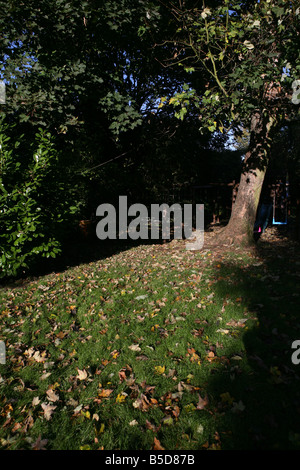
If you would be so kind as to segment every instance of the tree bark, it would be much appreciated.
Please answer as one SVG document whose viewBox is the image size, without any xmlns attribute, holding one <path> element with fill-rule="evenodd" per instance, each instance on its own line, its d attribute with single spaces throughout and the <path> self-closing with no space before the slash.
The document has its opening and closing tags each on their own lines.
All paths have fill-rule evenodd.
<svg viewBox="0 0 300 470">
<path fill-rule="evenodd" d="M 262 187 L 267 169 L 271 130 L 274 130 L 275 120 L 269 116 L 265 117 L 263 113 L 259 111 L 255 111 L 251 117 L 250 136 L 250 141 L 249 148 L 245 156 L 243 164 L 243 170 L 241 176 L 237 195 L 235 203 L 233 204 L 231 216 L 228 224 L 216 237 L 215 242 L 218 244 L 250 246 L 254 243 L 253 232 L 254 225 Z"/>
</svg>

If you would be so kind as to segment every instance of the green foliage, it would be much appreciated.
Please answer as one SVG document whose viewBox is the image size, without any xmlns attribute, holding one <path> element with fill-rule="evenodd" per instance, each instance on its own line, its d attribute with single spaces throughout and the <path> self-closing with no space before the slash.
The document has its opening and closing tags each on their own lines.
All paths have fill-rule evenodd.
<svg viewBox="0 0 300 470">
<path fill-rule="evenodd" d="M 50 133 L 40 129 L 36 135 L 27 152 L 24 145 L 25 138 L 21 135 L 14 143 L 9 135 L 10 128 L 2 117 L 0 123 L 0 225 L 1 229 L 0 238 L 0 257 L 1 277 L 18 275 L 23 269 L 28 268 L 37 260 L 43 257 L 55 257 L 61 252 L 60 239 L 60 225 L 67 220 L 70 215 L 69 202 L 64 200 L 65 192 L 59 173 L 59 156 Z"/>
<path fill-rule="evenodd" d="M 200 75 L 206 81 L 204 94 L 202 88 L 196 90 L 192 101 L 198 106 L 202 129 L 206 128 L 213 132 L 217 130 L 221 131 L 232 126 L 241 126 L 248 127 L 253 113 L 257 109 L 262 110 L 276 122 L 295 115 L 298 110 L 291 102 L 292 82 L 299 78 L 300 63 L 299 58 L 299 7 L 283 0 L 276 2 L 257 2 L 253 4 L 236 2 L 228 0 L 205 8 L 197 7 L 190 9 L 184 6 L 170 6 L 172 17 L 177 19 L 178 25 L 176 37 L 172 39 L 178 51 L 171 60 L 174 65 L 182 66 L 193 75 Z M 189 90 L 184 93 L 178 93 L 170 99 L 175 106 L 186 100 Z M 182 113 L 177 114 L 182 119 Z"/>
<path fill-rule="evenodd" d="M 92 118 L 97 123 L 109 129 L 108 133 L 114 136 L 122 132 L 133 128 L 141 123 L 140 107 L 142 103 L 138 100 L 136 83 L 143 77 L 143 91 L 153 88 L 152 76 L 154 67 L 147 39 L 150 25 L 155 27 L 159 18 L 158 7 L 147 0 L 108 0 L 104 2 L 80 2 L 73 0 L 67 3 L 57 0 L 35 2 L 31 0 L 25 4 L 19 5 L 12 1 L 5 4 L 5 12 L 0 19 L 2 34 L 0 41 L 0 60 L 2 64 L 2 74 L 7 83 L 7 92 L 6 113 L 18 116 L 21 122 L 29 122 L 37 126 L 50 126 L 61 132 L 67 132 L 72 127 L 78 129 Z M 143 58 L 143 67 L 141 68 L 141 58 Z"/>
</svg>

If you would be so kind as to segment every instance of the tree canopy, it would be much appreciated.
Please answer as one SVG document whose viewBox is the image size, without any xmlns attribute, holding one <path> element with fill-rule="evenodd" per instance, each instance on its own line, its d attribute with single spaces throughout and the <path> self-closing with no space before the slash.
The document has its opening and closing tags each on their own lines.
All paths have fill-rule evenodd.
<svg viewBox="0 0 300 470">
<path fill-rule="evenodd" d="M 56 222 L 69 224 L 60 232 L 66 235 L 79 220 L 92 217 L 98 204 L 123 193 L 141 201 L 159 200 L 181 189 L 210 180 L 221 181 L 235 179 L 240 167 L 240 153 L 233 154 L 225 148 L 228 135 L 240 136 L 249 131 L 249 147 L 246 153 L 244 173 L 247 169 L 262 171 L 260 180 L 246 173 L 245 182 L 252 181 L 245 193 L 241 179 L 239 192 L 244 202 L 236 204 L 236 213 L 247 215 L 247 227 L 237 229 L 250 233 L 273 136 L 283 123 L 297 121 L 299 109 L 299 28 L 300 6 L 298 1 L 256 2 L 215 1 L 201 2 L 180 1 L 172 2 L 142 0 L 72 1 L 65 3 L 60 0 L 19 2 L 12 0 L 1 3 L 0 23 L 2 34 L 0 41 L 1 79 L 6 83 L 6 103 L 1 105 L 1 182 L 3 207 L 12 208 L 1 213 L 5 228 L 2 258 L 12 241 L 19 249 L 29 221 L 24 214 L 23 225 L 15 225 L 13 213 L 29 204 L 41 236 L 50 242 L 45 244 L 31 240 L 25 251 L 48 256 L 51 245 L 58 253 L 60 244 Z M 44 145 L 44 176 L 37 172 L 35 155 Z M 66 200 L 65 207 L 58 211 L 59 203 L 47 206 L 49 195 L 55 200 Z M 37 208 L 47 211 L 47 224 L 37 212 Z M 35 188 L 29 199 L 27 188 Z M 11 239 L 9 232 L 13 230 L 16 238 Z"/>
<path fill-rule="evenodd" d="M 205 91 L 187 85 L 184 91 L 169 98 L 169 102 L 178 108 L 181 116 L 187 114 L 191 100 L 197 108 L 202 128 L 208 129 L 212 132 L 232 129 L 234 133 L 239 135 L 245 128 L 249 130 L 250 136 L 249 147 L 244 160 L 244 174 L 241 179 L 238 196 L 228 228 L 230 234 L 235 232 L 238 237 L 250 240 L 264 176 L 270 155 L 271 142 L 274 135 L 285 122 L 296 120 L 299 112 L 298 104 L 297 83 L 300 69 L 299 42 L 299 25 L 300 11 L 299 2 L 280 1 L 252 2 L 239 3 L 228 0 L 224 2 L 209 2 L 200 6 L 190 7 L 183 2 L 168 7 L 169 13 L 178 25 L 175 36 L 165 41 L 174 43 L 174 55 L 168 59 L 170 64 L 184 67 L 186 71 L 205 78 Z"/>
</svg>

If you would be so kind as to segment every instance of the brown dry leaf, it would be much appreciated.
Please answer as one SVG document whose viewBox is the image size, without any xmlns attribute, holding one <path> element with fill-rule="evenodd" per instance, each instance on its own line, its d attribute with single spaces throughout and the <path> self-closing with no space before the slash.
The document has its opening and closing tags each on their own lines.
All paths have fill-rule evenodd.
<svg viewBox="0 0 300 470">
<path fill-rule="evenodd" d="M 87 377 L 87 371 L 85 369 L 81 370 L 77 368 L 78 374 L 76 377 L 77 378 L 80 380 L 85 380 Z"/>
<path fill-rule="evenodd" d="M 176 405 L 175 405 L 172 411 L 172 415 L 173 414 L 175 418 L 178 418 L 180 413 L 180 408 Z"/>
<path fill-rule="evenodd" d="M 150 430 L 156 433 L 157 432 L 158 432 L 161 427 L 161 425 L 157 426 L 156 426 L 148 421 L 147 419 L 146 421 L 146 429 Z"/>
<path fill-rule="evenodd" d="M 139 409 L 143 411 L 147 411 L 150 405 L 150 404 L 147 398 L 144 394 L 141 394 L 139 399 L 138 397 L 133 403 L 134 408 L 135 408 Z"/>
<path fill-rule="evenodd" d="M 119 372 L 119 376 L 120 382 L 122 382 L 128 379 L 132 374 L 132 368 L 128 365 L 125 366 L 127 367 L 123 367 Z"/>
<path fill-rule="evenodd" d="M 201 329 L 196 330 L 198 329 L 193 329 L 192 332 L 193 335 L 197 337 L 198 337 L 202 336 L 204 332 L 204 328 L 199 328 Z"/>
<path fill-rule="evenodd" d="M 44 373 L 40 378 L 40 380 L 44 380 L 50 376 L 51 374 L 49 371 L 48 373 Z"/>
<path fill-rule="evenodd" d="M 112 389 L 104 389 L 100 390 L 99 395 L 98 393 L 98 398 L 108 398 L 114 390 Z"/>
<path fill-rule="evenodd" d="M 174 369 L 169 369 L 169 373 L 168 373 L 167 377 L 172 378 L 175 376 L 176 372 L 176 370 Z"/>
<path fill-rule="evenodd" d="M 20 423 L 15 423 L 12 429 L 10 430 L 14 433 L 20 430 L 22 426 L 21 425 Z"/>
<path fill-rule="evenodd" d="M 151 398 L 150 401 L 152 405 L 158 405 L 158 401 L 154 398 Z"/>
<path fill-rule="evenodd" d="M 65 332 L 62 332 L 62 331 L 57 334 L 56 335 L 57 338 L 62 339 L 69 333 Z"/>
<path fill-rule="evenodd" d="M 188 353 L 187 356 L 191 355 L 190 356 L 190 361 L 193 362 L 198 362 L 200 359 L 199 355 L 197 354 L 195 349 L 193 348 L 189 348 L 187 349 Z"/>
<path fill-rule="evenodd" d="M 48 400 L 52 402 L 55 402 L 59 400 L 59 395 L 54 392 L 54 390 L 50 389 L 46 392 Z"/>
<path fill-rule="evenodd" d="M 151 393 L 155 390 L 156 386 L 147 385 L 145 381 L 141 383 L 141 385 L 145 391 L 146 394 L 153 394 Z"/>
<path fill-rule="evenodd" d="M 226 325 L 234 327 L 239 327 L 244 328 L 245 326 L 246 321 L 247 323 L 247 319 L 241 319 L 236 321 L 234 320 L 230 320 L 230 321 L 226 323 Z"/>
<path fill-rule="evenodd" d="M 36 351 L 33 355 L 32 357 L 34 358 L 36 362 L 41 363 L 46 361 L 46 353 L 44 350 L 41 354 L 39 351 Z"/>
<path fill-rule="evenodd" d="M 121 370 L 120 372 L 119 370 L 119 374 L 118 372 L 119 376 L 120 382 L 124 382 L 122 381 L 126 380 L 126 372 L 125 370 Z"/>
<path fill-rule="evenodd" d="M 141 351 L 141 347 L 140 349 L 139 344 L 133 344 L 128 347 L 128 348 L 133 351 L 139 352 Z"/>
<path fill-rule="evenodd" d="M 153 450 L 165 450 L 164 446 L 163 448 L 160 442 L 157 438 L 154 438 Z"/>
<path fill-rule="evenodd" d="M 33 444 L 32 445 L 32 450 L 46 450 L 45 447 L 48 442 L 48 440 L 46 439 L 41 440 L 41 434 L 37 439 L 35 443 Z"/>
<path fill-rule="evenodd" d="M 135 359 L 140 361 L 144 361 L 148 360 L 148 357 L 145 355 L 139 355 L 141 356 L 137 356 Z"/>
<path fill-rule="evenodd" d="M 34 418 L 33 420 L 32 416 L 28 415 L 24 421 L 23 424 L 24 425 L 22 431 L 23 433 L 27 433 L 29 429 L 31 429 L 33 427 L 34 423 Z"/>
<path fill-rule="evenodd" d="M 42 405 L 41 406 L 44 411 L 44 416 L 47 421 L 49 421 L 51 418 L 51 416 L 54 411 L 57 407 L 49 404 L 47 403 L 42 403 Z"/>
<path fill-rule="evenodd" d="M 208 398 L 206 395 L 204 399 L 202 398 L 201 398 L 200 394 L 198 394 L 199 398 L 199 401 L 198 401 L 196 409 L 199 410 L 203 410 L 208 404 Z"/>
<path fill-rule="evenodd" d="M 34 397 L 32 401 L 32 406 L 37 406 L 40 402 L 40 401 L 39 397 Z"/>
<path fill-rule="evenodd" d="M 217 359 L 213 351 L 210 351 L 207 356 L 206 359 L 209 362 L 211 362 Z"/>
</svg>

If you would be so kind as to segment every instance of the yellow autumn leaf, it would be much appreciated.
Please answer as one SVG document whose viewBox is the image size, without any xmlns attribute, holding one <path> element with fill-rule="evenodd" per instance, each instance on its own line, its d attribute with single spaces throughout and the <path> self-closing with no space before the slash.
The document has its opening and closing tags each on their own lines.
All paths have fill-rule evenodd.
<svg viewBox="0 0 300 470">
<path fill-rule="evenodd" d="M 112 358 L 115 359 L 119 356 L 120 353 L 117 351 L 116 351 L 112 353 Z"/>
<path fill-rule="evenodd" d="M 116 403 L 122 403 L 126 400 L 126 396 L 128 396 L 124 393 L 119 393 L 116 398 Z"/>
<path fill-rule="evenodd" d="M 159 375 L 163 374 L 165 371 L 165 366 L 155 366 L 155 373 Z"/>
<path fill-rule="evenodd" d="M 90 412 L 88 411 L 83 411 L 82 409 L 81 414 L 82 415 L 88 419 L 90 419 Z"/>
<path fill-rule="evenodd" d="M 96 426 L 94 428 L 96 435 L 99 435 L 103 433 L 105 429 L 105 424 L 103 423 L 102 422 L 100 426 L 98 430 Z"/>
</svg>

